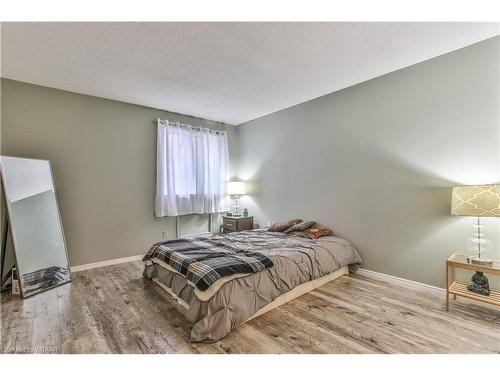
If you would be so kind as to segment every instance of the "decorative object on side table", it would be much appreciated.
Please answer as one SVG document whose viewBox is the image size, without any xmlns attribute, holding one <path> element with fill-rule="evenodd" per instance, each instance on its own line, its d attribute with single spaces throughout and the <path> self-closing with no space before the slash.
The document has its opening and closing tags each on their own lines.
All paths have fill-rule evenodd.
<svg viewBox="0 0 500 375">
<path fill-rule="evenodd" d="M 234 195 L 235 203 L 233 207 L 233 216 L 239 217 L 241 215 L 239 203 L 239 196 L 242 195 L 246 194 L 244 182 L 229 182 L 228 189 L 228 190 L 229 195 Z"/>
<path fill-rule="evenodd" d="M 248 208 L 244 208 L 243 211 L 243 215 L 244 217 L 248 217 Z"/>
<path fill-rule="evenodd" d="M 477 221 L 474 225 L 476 230 L 473 236 L 470 240 L 476 249 L 478 255 L 468 256 L 469 263 L 491 266 L 492 260 L 484 255 L 484 246 L 490 242 L 484 237 L 483 228 L 480 221 L 480 217 L 500 217 L 500 185 L 496 184 L 494 185 L 485 185 L 457 186 L 453 187 L 452 193 L 451 214 L 462 216 L 471 216 L 475 217 Z"/>
<path fill-rule="evenodd" d="M 489 283 L 487 278 L 484 274 L 484 273 L 480 271 L 476 271 L 471 280 L 471 283 L 467 285 L 467 289 L 470 291 L 484 295 L 489 296 L 490 294 Z"/>
</svg>

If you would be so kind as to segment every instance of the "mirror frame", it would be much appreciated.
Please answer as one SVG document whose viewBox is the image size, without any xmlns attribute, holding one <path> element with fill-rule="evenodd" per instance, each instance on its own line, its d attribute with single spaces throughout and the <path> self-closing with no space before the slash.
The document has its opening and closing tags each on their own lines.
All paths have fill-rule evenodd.
<svg viewBox="0 0 500 375">
<path fill-rule="evenodd" d="M 21 298 L 26 298 L 60 286 L 71 282 L 73 278 L 71 270 L 68 249 L 65 237 L 63 223 L 59 207 L 59 203 L 57 195 L 57 191 L 54 178 L 51 161 L 46 159 L 28 158 L 1 154 L 0 157 L 5 157 L 29 160 L 43 161 L 48 162 L 55 199 L 61 230 L 67 263 L 67 267 L 69 274 L 69 280 L 57 284 L 44 289 L 29 293 L 26 293 L 22 281 L 22 272 L 18 260 L 17 251 L 17 243 L 10 218 L 11 218 L 11 208 L 7 197 L 7 193 L 5 187 L 5 176 L 1 161 L 0 162 L 0 177 L 2 188 L 4 204 L 5 204 L 7 215 L 6 220 L 8 220 L 9 228 L 8 232 L 4 234 L 7 236 L 10 232 L 14 254 Z M 5 251 L 7 251 L 6 247 Z"/>
</svg>

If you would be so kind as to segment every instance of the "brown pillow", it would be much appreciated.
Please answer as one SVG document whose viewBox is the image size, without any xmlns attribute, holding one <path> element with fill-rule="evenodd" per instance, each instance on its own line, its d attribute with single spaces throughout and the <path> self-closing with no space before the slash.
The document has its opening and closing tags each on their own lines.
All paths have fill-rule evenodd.
<svg viewBox="0 0 500 375">
<path fill-rule="evenodd" d="M 275 232 L 282 232 L 291 227 L 303 221 L 300 219 L 291 219 L 291 220 L 275 223 L 272 224 L 268 229 L 268 231 Z"/>
<path fill-rule="evenodd" d="M 324 236 L 332 236 L 333 232 L 330 230 L 326 228 L 320 227 L 312 227 L 310 228 L 303 230 L 305 231 L 300 231 L 292 232 L 291 234 L 296 236 L 310 239 L 314 240 Z"/>
<path fill-rule="evenodd" d="M 295 231 L 303 231 L 315 225 L 317 223 L 314 221 L 306 221 L 296 224 L 289 228 L 284 231 L 285 234 Z"/>
</svg>

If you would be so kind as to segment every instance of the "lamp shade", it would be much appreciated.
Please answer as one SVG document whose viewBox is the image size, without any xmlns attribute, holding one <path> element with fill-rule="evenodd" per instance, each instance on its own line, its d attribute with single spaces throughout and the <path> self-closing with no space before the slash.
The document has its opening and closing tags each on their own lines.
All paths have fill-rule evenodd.
<svg viewBox="0 0 500 375">
<path fill-rule="evenodd" d="M 231 195 L 243 195 L 246 193 L 245 190 L 245 186 L 244 182 L 229 182 L 228 189 L 228 193 Z"/>
<path fill-rule="evenodd" d="M 461 186 L 454 186 L 452 192 L 451 215 L 485 217 L 495 217 L 500 216 L 500 185 L 483 185 Z"/>
</svg>

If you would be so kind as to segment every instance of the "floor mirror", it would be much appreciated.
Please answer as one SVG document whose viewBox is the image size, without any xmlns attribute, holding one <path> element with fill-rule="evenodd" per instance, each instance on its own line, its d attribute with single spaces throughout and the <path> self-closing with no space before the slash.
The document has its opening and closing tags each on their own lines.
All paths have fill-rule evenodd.
<svg viewBox="0 0 500 375">
<path fill-rule="evenodd" d="M 25 298 L 35 294 L 71 281 L 67 250 L 50 161 L 6 156 L 0 156 L 0 170 L 3 195 L 6 212 L 2 243 L 2 268 L 7 250 L 5 236 L 10 236 L 13 247 L 21 297 Z"/>
</svg>

